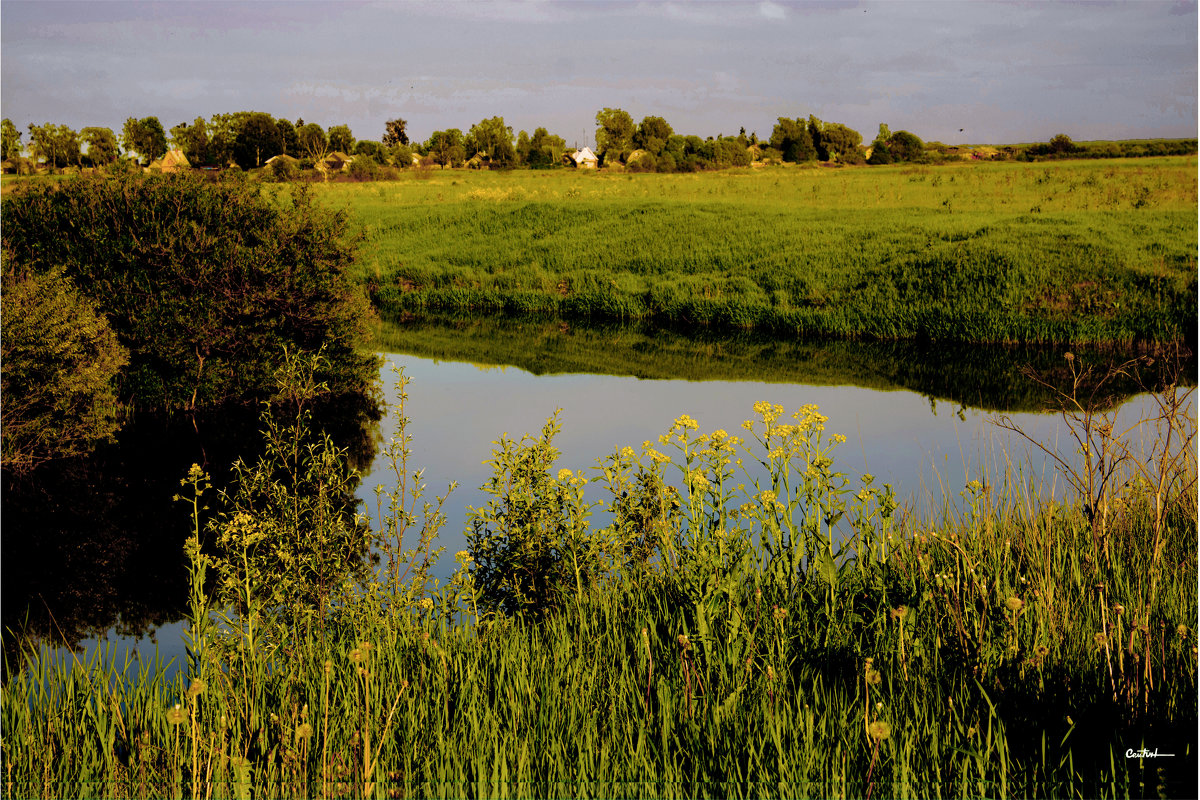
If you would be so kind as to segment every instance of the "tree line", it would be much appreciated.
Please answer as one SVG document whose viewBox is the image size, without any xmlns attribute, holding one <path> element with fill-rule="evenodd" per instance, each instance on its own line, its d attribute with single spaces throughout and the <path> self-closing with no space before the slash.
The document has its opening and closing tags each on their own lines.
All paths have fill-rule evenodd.
<svg viewBox="0 0 1200 800">
<path fill-rule="evenodd" d="M 315 122 L 277 118 L 265 112 L 243 111 L 182 122 L 166 130 L 157 117 L 128 118 L 119 134 L 105 127 L 86 127 L 78 131 L 62 124 L 29 124 L 27 142 L 11 119 L 2 121 L 2 156 L 5 161 L 16 162 L 27 149 L 32 160 L 52 169 L 111 166 L 119 161 L 135 161 L 146 167 L 172 149 L 180 149 L 193 167 L 257 169 L 280 154 L 310 167 L 335 153 L 368 157 L 376 165 L 406 168 L 415 165 L 550 168 L 562 166 L 571 152 L 566 140 L 543 127 L 515 133 L 501 115 L 484 119 L 464 131 L 456 127 L 435 131 L 423 142 L 411 141 L 404 118 L 389 119 L 379 140 L 357 139 L 348 124 L 323 127 Z M 746 166 L 755 161 L 864 163 L 882 148 L 889 151 L 885 162 L 919 159 L 924 151 L 919 138 L 900 130 L 863 148 L 861 134 L 844 125 L 815 118 L 779 119 L 768 139 L 760 140 L 756 133 L 702 137 L 677 133 L 664 117 L 650 115 L 637 122 L 622 108 L 604 108 L 596 114 L 595 150 L 600 166 L 667 172 Z"/>
<path fill-rule="evenodd" d="M 348 124 L 325 127 L 315 122 L 277 118 L 265 112 L 243 111 L 178 123 L 167 131 L 157 117 L 128 118 L 119 134 L 105 127 L 85 127 L 77 132 L 66 125 L 30 124 L 27 144 L 11 119 L 2 120 L 0 143 L 3 160 L 16 165 L 27 148 L 33 162 L 55 170 L 71 167 L 104 167 L 136 161 L 145 168 L 173 148 L 183 152 L 192 167 L 216 169 L 235 167 L 245 170 L 261 168 L 276 156 L 288 156 L 282 163 L 271 163 L 279 177 L 289 177 L 295 170 L 313 166 L 338 153 L 356 158 L 359 175 L 373 178 L 376 167 L 406 168 L 417 166 L 553 169 L 568 164 L 573 148 L 543 127 L 515 133 L 501 115 L 484 119 L 465 130 L 454 128 L 435 131 L 423 142 L 411 141 L 404 118 L 389 119 L 379 140 L 357 139 Z M 662 116 L 647 115 L 639 122 L 621 108 L 603 108 L 596 114 L 595 151 L 600 166 L 638 171 L 681 172 L 749 166 L 753 162 L 784 163 L 820 162 L 846 164 L 926 163 L 968 157 L 996 160 L 1027 160 L 1195 154 L 1196 139 L 1077 144 L 1061 133 L 1046 143 L 989 148 L 982 156 L 978 150 L 923 141 L 913 133 L 881 124 L 874 140 L 865 145 L 861 133 L 843 124 L 823 121 L 815 116 L 778 119 L 767 140 L 741 128 L 737 136 L 680 135 Z"/>
</svg>

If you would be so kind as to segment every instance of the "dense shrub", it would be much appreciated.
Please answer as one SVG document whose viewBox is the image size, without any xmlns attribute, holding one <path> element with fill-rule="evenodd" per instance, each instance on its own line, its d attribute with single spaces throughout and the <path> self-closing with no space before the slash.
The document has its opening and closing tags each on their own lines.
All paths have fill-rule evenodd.
<svg viewBox="0 0 1200 800">
<path fill-rule="evenodd" d="M 294 179 L 297 175 L 298 171 L 296 163 L 285 158 L 279 158 L 271 162 L 268 168 L 270 174 L 273 179 L 279 182 L 287 182 Z"/>
<path fill-rule="evenodd" d="M 274 371 L 286 351 L 324 351 L 327 367 L 319 377 L 333 393 L 366 395 L 375 373 L 375 358 L 356 352 L 368 309 L 345 275 L 354 251 L 345 234 L 345 215 L 317 208 L 305 189 L 281 190 L 273 199 L 245 180 L 208 181 L 189 175 L 86 176 L 52 185 L 33 185 L 10 196 L 3 208 L 3 248 L 15 267 L 37 275 L 61 267 L 82 293 L 94 302 L 131 356 L 120 382 L 121 398 L 139 408 L 169 410 L 245 402 L 267 395 Z"/>
<path fill-rule="evenodd" d="M 91 301 L 81 295 L 59 268 L 39 274 L 16 271 L 10 258 L 3 260 L 2 309 L 3 321 L 0 352 L 3 396 L 0 452 L 4 469 L 21 473 L 49 460 L 85 453 L 96 443 L 117 431 L 115 378 L 129 357 Z"/>
<path fill-rule="evenodd" d="M 380 167 L 372 157 L 366 155 L 362 155 L 355 158 L 351 163 L 348 171 L 351 178 L 357 181 L 365 181 L 374 180 L 378 178 L 380 174 Z"/>
</svg>

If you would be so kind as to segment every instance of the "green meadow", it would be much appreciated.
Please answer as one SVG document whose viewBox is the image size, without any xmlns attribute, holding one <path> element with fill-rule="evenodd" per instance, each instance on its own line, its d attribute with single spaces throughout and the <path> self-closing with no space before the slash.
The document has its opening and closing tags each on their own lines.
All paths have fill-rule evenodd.
<svg viewBox="0 0 1200 800">
<path fill-rule="evenodd" d="M 558 319 L 643 320 L 692 328 L 757 329 L 790 336 L 879 340 L 909 339 L 984 343 L 1090 343 L 1125 347 L 1194 340 L 1196 327 L 1197 162 L 1195 156 L 1138 160 L 980 163 L 859 168 L 777 167 L 682 175 L 545 171 L 493 172 L 414 170 L 396 182 L 319 184 L 319 196 L 331 206 L 345 209 L 362 236 L 358 270 L 375 303 L 385 313 L 459 312 L 539 315 Z"/>
</svg>

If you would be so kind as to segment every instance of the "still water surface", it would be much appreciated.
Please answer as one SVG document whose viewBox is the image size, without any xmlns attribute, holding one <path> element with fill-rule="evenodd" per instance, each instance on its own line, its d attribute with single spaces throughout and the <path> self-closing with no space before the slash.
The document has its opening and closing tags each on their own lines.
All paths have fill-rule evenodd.
<svg viewBox="0 0 1200 800">
<path fill-rule="evenodd" d="M 843 433 L 848 439 L 837 451 L 834 467 L 855 479 L 865 471 L 893 486 L 899 499 L 921 515 L 942 507 L 943 498 L 955 499 L 967 481 L 983 473 L 1002 474 L 1004 457 L 1030 463 L 1026 473 L 1051 485 L 1055 479 L 1023 440 L 990 424 L 999 411 L 986 411 L 909 388 L 880 388 L 830 381 L 828 369 L 821 373 L 822 384 L 805 381 L 806 370 L 801 363 L 766 370 L 772 380 L 688 380 L 577 373 L 537 374 L 517 367 L 483 366 L 459 360 L 392 352 L 383 354 L 382 378 L 390 404 L 395 402 L 393 369 L 402 369 L 410 379 L 407 405 L 413 453 L 410 469 L 423 468 L 428 499 L 443 493 L 453 480 L 460 485 L 447 501 L 448 522 L 437 542 L 446 552 L 432 574 L 444 581 L 454 569 L 453 553 L 465 548 L 466 508 L 487 502 L 480 488 L 492 473 L 487 465 L 494 439 L 539 433 L 548 416 L 560 409 L 559 468 L 592 470 L 599 459 L 626 445 L 640 451 L 641 443 L 667 431 L 674 419 L 686 413 L 699 422 L 701 433 L 721 429 L 737 434 L 758 400 L 782 405 L 789 412 L 813 403 L 828 417 L 827 433 Z M 142 561 L 86 541 L 59 548 L 82 576 L 91 557 L 101 572 L 108 561 L 118 565 L 108 583 L 125 582 L 137 600 L 116 602 L 120 619 L 83 618 L 66 635 L 86 653 L 105 641 L 143 657 L 183 660 L 181 615 L 187 592 L 178 551 L 188 531 L 178 507 L 174 517 L 159 516 L 154 542 L 122 545 L 139 551 Z M 1068 452 L 1072 449 L 1057 415 L 1020 411 L 1010 415 L 1027 433 Z M 219 461 L 229 456 L 183 437 L 161 448 L 172 455 L 168 466 L 149 465 L 149 470 L 186 472 L 186 464 L 207 457 Z M 374 508 L 375 486 L 395 484 L 381 458 L 375 459 L 357 491 L 367 513 Z M 171 561 L 174 565 L 142 599 L 137 588 L 144 559 Z M 156 484 L 125 480 L 122 491 L 163 494 L 176 479 L 161 481 Z M 1121 414 L 1132 418 L 1148 404 L 1143 395 L 1126 402 Z M 6 558 L 5 579 L 22 569 L 23 552 L 16 561 Z M 384 441 L 394 433 L 394 419 L 388 417 L 380 425 Z M 6 591 L 6 613 L 24 601 Z M 74 602 L 82 608 L 88 605 L 86 584 Z M 5 556 L 14 552 L 6 535 Z M 604 491 L 596 485 L 595 501 Z"/>
</svg>

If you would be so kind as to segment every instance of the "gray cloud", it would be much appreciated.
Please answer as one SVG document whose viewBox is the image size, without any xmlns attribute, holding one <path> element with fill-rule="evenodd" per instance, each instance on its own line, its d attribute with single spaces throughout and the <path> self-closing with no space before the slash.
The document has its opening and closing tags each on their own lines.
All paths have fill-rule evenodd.
<svg viewBox="0 0 1200 800">
<path fill-rule="evenodd" d="M 596 111 L 608 105 L 627 109 L 634 117 L 661 114 L 681 133 L 733 133 L 741 126 L 767 137 L 776 117 L 812 114 L 855 127 L 869 140 L 880 122 L 941 141 L 998 142 L 1040 140 L 1062 130 L 1075 138 L 1196 136 L 1196 4 L 1151 1 L 1129 4 L 884 2 L 558 2 L 535 0 L 483 3 L 28 2 L 5 0 L 0 18 L 0 104 L 20 129 L 31 121 L 119 127 L 127 116 L 158 115 L 166 127 L 200 116 L 249 108 L 330 125 L 348 123 L 361 138 L 378 138 L 388 117 L 405 116 L 412 135 L 423 138 L 437 128 L 463 128 L 499 113 L 517 130 L 543 125 L 571 140 L 590 139 Z"/>
</svg>

